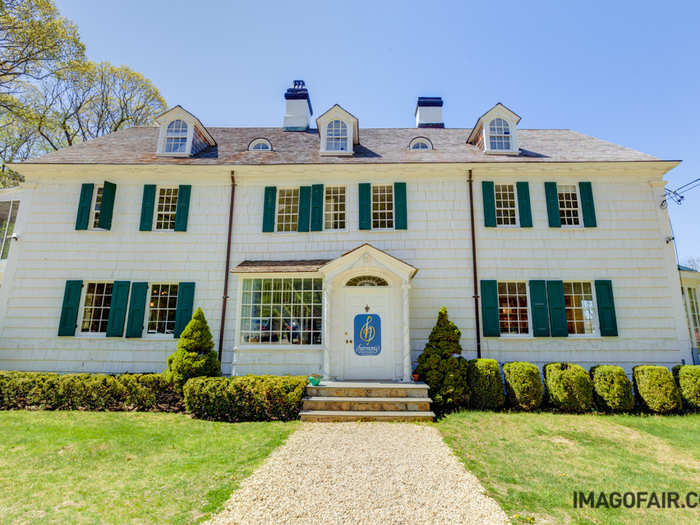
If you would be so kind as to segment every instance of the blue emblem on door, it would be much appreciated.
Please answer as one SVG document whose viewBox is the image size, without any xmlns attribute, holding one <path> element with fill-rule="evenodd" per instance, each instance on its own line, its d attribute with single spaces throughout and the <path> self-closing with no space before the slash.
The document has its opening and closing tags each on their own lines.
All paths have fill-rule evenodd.
<svg viewBox="0 0 700 525">
<path fill-rule="evenodd" d="M 381 350 L 381 318 L 376 314 L 357 314 L 354 319 L 354 350 L 357 355 L 364 356 L 375 356 L 380 354 Z"/>
</svg>

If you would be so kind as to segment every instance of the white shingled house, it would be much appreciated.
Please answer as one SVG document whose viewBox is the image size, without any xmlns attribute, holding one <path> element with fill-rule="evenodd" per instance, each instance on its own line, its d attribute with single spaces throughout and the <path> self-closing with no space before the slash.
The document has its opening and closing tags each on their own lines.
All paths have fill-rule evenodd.
<svg viewBox="0 0 700 525">
<path fill-rule="evenodd" d="M 328 378 L 408 380 L 442 305 L 461 330 L 464 355 L 542 363 L 563 360 L 586 365 L 655 363 L 669 366 L 691 358 L 691 347 L 666 209 L 659 206 L 664 197 L 664 175 L 678 164 L 566 129 L 523 129 L 519 116 L 499 102 L 476 120 L 472 128 L 445 127 L 442 98 L 420 97 L 415 108 L 416 128 L 362 128 L 358 117 L 336 104 L 314 120 L 307 87 L 299 80 L 286 93 L 282 127 L 210 128 L 178 105 L 158 117 L 156 126 L 130 128 L 11 167 L 26 178 L 21 187 L 2 196 L 3 238 L 0 298 L 0 369 L 122 372 L 161 371 L 193 309 L 201 305 L 215 335 L 224 373 L 323 374 Z"/>
</svg>

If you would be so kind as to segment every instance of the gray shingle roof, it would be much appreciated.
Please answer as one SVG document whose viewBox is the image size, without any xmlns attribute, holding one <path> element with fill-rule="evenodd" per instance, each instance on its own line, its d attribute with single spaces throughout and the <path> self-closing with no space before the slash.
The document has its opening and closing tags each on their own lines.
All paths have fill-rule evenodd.
<svg viewBox="0 0 700 525">
<path fill-rule="evenodd" d="M 527 129 L 517 130 L 521 154 L 514 156 L 486 154 L 473 145 L 465 143 L 471 129 L 360 128 L 360 143 L 353 156 L 345 157 L 323 156 L 319 154 L 319 136 L 315 129 L 305 132 L 287 132 L 279 128 L 207 128 L 218 144 L 205 150 L 193 157 L 175 158 L 155 155 L 158 132 L 157 127 L 134 127 L 60 150 L 29 161 L 33 163 L 94 164 L 186 164 L 199 165 L 316 164 L 400 163 L 541 162 L 624 161 L 659 161 L 656 157 L 570 130 L 548 129 L 537 130 Z M 410 151 L 407 146 L 413 137 L 425 136 L 433 143 L 434 151 Z M 260 137 L 269 139 L 275 151 L 269 152 L 251 152 L 247 150 L 250 141 Z"/>
<path fill-rule="evenodd" d="M 316 272 L 331 260 L 325 259 L 315 259 L 313 260 L 288 260 L 278 261 L 260 260 L 256 261 L 250 260 L 246 260 L 242 262 L 231 271 L 234 273 L 268 273 L 291 272 Z"/>
</svg>

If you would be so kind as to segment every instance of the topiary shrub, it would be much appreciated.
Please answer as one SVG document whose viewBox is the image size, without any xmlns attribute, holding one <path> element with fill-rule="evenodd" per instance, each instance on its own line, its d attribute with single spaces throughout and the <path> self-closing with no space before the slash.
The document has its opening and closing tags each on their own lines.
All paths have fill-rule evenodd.
<svg viewBox="0 0 700 525">
<path fill-rule="evenodd" d="M 173 384 L 178 391 L 182 391 L 182 388 L 188 379 L 201 376 L 214 377 L 221 375 L 220 365 L 217 355 L 213 350 L 214 346 L 212 335 L 202 310 L 198 307 L 194 313 L 192 319 L 186 326 L 179 338 L 176 351 L 168 357 L 167 368 L 164 372 L 164 377 Z"/>
<path fill-rule="evenodd" d="M 606 412 L 628 412 L 634 410 L 634 397 L 632 385 L 623 368 L 611 365 L 599 365 L 591 368 L 590 374 L 593 384 L 593 392 L 595 405 L 598 410 Z"/>
<path fill-rule="evenodd" d="M 678 365 L 673 367 L 673 374 L 680 392 L 684 408 L 690 411 L 696 411 L 700 410 L 700 365 Z"/>
<path fill-rule="evenodd" d="M 467 381 L 467 361 L 459 355 L 462 351 L 460 344 L 461 332 L 448 318 L 447 311 L 444 306 L 439 312 L 436 324 L 432 330 L 423 352 L 418 359 L 418 365 L 415 372 L 429 387 L 429 394 L 432 400 L 432 409 L 439 416 L 458 409 L 467 407 L 469 403 L 470 391 Z"/>
<path fill-rule="evenodd" d="M 505 401 L 505 394 L 498 363 L 495 359 L 473 359 L 468 361 L 467 376 L 467 383 L 471 392 L 469 407 L 480 410 L 489 409 L 497 409 L 502 407 Z"/>
<path fill-rule="evenodd" d="M 583 413 L 591 410 L 593 385 L 587 372 L 579 365 L 568 363 L 551 363 L 544 366 L 545 385 L 547 390 L 547 398 L 550 405 L 559 410 L 564 412 Z"/>
<path fill-rule="evenodd" d="M 539 368 L 534 364 L 526 362 L 512 362 L 504 364 L 503 369 L 507 392 L 508 406 L 517 409 L 527 411 L 535 410 L 540 407 L 543 397 L 543 392 L 544 388 L 540 376 Z"/>
<path fill-rule="evenodd" d="M 665 366 L 641 365 L 633 368 L 633 372 L 634 388 L 637 400 L 643 409 L 655 413 L 664 414 L 676 412 L 681 408 L 681 396 L 670 371 Z"/>
</svg>

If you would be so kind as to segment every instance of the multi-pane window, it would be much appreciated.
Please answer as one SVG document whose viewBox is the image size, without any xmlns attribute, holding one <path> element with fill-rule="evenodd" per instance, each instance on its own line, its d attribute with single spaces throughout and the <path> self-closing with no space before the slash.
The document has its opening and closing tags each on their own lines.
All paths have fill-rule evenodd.
<svg viewBox="0 0 700 525">
<path fill-rule="evenodd" d="M 580 217 L 577 190 L 575 185 L 557 185 L 558 196 L 561 224 L 564 226 L 580 226 Z"/>
<path fill-rule="evenodd" d="M 393 189 L 393 185 L 372 185 L 372 229 L 389 229 L 394 227 L 394 214 Z"/>
<path fill-rule="evenodd" d="M 187 124 L 181 120 L 174 120 L 168 125 L 166 133 L 166 138 L 165 151 L 169 153 L 184 153 L 186 148 L 187 136 Z"/>
<path fill-rule="evenodd" d="M 590 282 L 563 282 L 567 324 L 569 334 L 594 334 L 594 308 L 592 287 Z"/>
<path fill-rule="evenodd" d="M 177 302 L 178 288 L 178 284 L 165 284 L 157 283 L 151 285 L 149 305 L 149 313 L 147 329 L 147 334 L 173 334 L 175 325 Z"/>
<path fill-rule="evenodd" d="M 242 283 L 241 338 L 241 343 L 252 344 L 322 344 L 322 279 L 306 278 L 262 278 L 260 279 L 244 279 Z"/>
<path fill-rule="evenodd" d="M 516 202 L 514 184 L 495 184 L 495 192 L 496 214 L 497 225 L 517 225 L 516 212 Z"/>
<path fill-rule="evenodd" d="M 178 188 L 160 188 L 156 210 L 156 230 L 165 231 L 170 231 L 174 230 L 176 217 L 178 194 Z"/>
<path fill-rule="evenodd" d="M 324 229 L 344 229 L 346 225 L 345 220 L 346 188 L 343 186 L 336 187 L 326 186 L 325 191 L 324 216 Z"/>
<path fill-rule="evenodd" d="M 96 191 L 94 204 L 93 209 L 93 217 L 92 228 L 98 228 L 99 226 L 100 211 L 102 202 L 103 190 L 103 186 L 99 186 Z"/>
<path fill-rule="evenodd" d="M 522 282 L 502 282 L 498 281 L 499 316 L 500 334 L 529 334 L 529 329 L 527 295 L 526 283 Z"/>
<path fill-rule="evenodd" d="M 298 225 L 299 187 L 291 189 L 280 189 L 278 193 L 277 220 L 277 232 L 284 232 L 297 231 Z"/>
<path fill-rule="evenodd" d="M 686 309 L 689 320 L 689 326 L 694 338 L 694 344 L 700 344 L 700 309 L 696 289 L 692 288 L 685 288 L 684 293 L 685 297 Z"/>
<path fill-rule="evenodd" d="M 1 244 L 0 259 L 7 259 L 11 245 L 15 225 L 19 208 L 20 201 L 0 201 L 0 238 Z"/>
<path fill-rule="evenodd" d="M 489 123 L 489 132 L 490 150 L 511 150 L 511 145 L 510 128 L 508 123 L 504 119 L 496 118 Z"/>
<path fill-rule="evenodd" d="M 326 134 L 326 151 L 348 151 L 348 136 L 347 125 L 343 122 L 339 120 L 334 120 L 328 124 Z"/>
<path fill-rule="evenodd" d="M 86 333 L 106 333 L 112 297 L 112 283 L 101 283 L 91 282 L 86 285 L 81 326 L 81 332 Z"/>
</svg>

